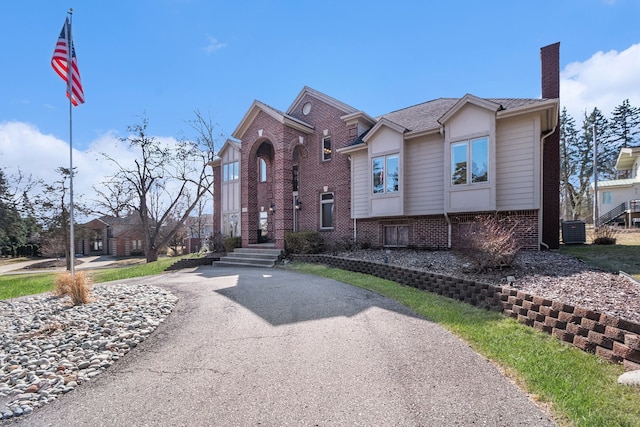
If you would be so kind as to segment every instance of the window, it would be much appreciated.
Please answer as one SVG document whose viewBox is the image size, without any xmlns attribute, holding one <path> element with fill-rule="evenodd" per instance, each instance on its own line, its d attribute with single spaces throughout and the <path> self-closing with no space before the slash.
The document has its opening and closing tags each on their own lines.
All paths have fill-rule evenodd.
<svg viewBox="0 0 640 427">
<path fill-rule="evenodd" d="M 239 223 L 238 218 L 238 213 L 224 213 L 222 220 L 222 233 L 224 237 L 230 236 L 233 237 L 238 236 L 238 227 Z"/>
<path fill-rule="evenodd" d="M 228 163 L 223 165 L 223 182 L 233 181 L 239 179 L 239 161 Z"/>
<path fill-rule="evenodd" d="M 293 165 L 292 170 L 292 183 L 293 191 L 298 191 L 299 183 L 299 174 L 298 165 Z"/>
<path fill-rule="evenodd" d="M 333 225 L 334 207 L 334 193 L 323 193 L 321 195 L 320 206 L 321 210 L 320 229 L 331 229 L 335 226 Z"/>
<path fill-rule="evenodd" d="M 602 203 L 605 204 L 611 204 L 612 202 L 612 192 L 610 191 L 604 191 L 602 194 Z"/>
<path fill-rule="evenodd" d="M 484 137 L 467 141 L 458 142 L 451 144 L 451 179 L 452 185 L 461 185 L 471 183 L 479 183 L 488 181 L 488 138 Z"/>
<path fill-rule="evenodd" d="M 409 226 L 405 225 L 395 225 L 391 226 L 384 226 L 384 246 L 389 247 L 405 247 L 409 245 Z"/>
<path fill-rule="evenodd" d="M 331 159 L 332 151 L 331 140 L 331 136 L 327 136 L 323 138 L 322 143 L 322 159 L 323 161 L 327 161 Z"/>
<path fill-rule="evenodd" d="M 267 165 L 265 160 L 261 158 L 259 158 L 259 166 L 260 182 L 266 182 L 267 180 Z"/>
<path fill-rule="evenodd" d="M 90 241 L 91 249 L 91 251 L 102 251 L 103 247 L 102 235 L 102 231 L 100 230 L 95 230 Z"/>
<path fill-rule="evenodd" d="M 384 156 L 372 158 L 373 193 L 376 194 L 398 192 L 399 190 L 399 158 L 398 154 Z"/>
<path fill-rule="evenodd" d="M 131 249 L 134 250 L 142 250 L 142 240 L 138 239 L 134 239 L 132 240 L 131 241 Z"/>
</svg>

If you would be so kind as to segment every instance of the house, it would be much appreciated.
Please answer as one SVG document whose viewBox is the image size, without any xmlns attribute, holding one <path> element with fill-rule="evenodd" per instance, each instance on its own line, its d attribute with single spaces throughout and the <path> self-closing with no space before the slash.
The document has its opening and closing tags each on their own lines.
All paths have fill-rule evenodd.
<svg viewBox="0 0 640 427">
<path fill-rule="evenodd" d="M 184 245 L 185 253 L 196 253 L 200 251 L 207 238 L 211 237 L 213 233 L 213 214 L 202 214 L 198 216 L 190 216 L 186 218 L 184 225 L 185 232 Z"/>
<path fill-rule="evenodd" d="M 277 248 L 283 248 L 285 233 L 291 231 L 318 231 L 329 244 L 352 239 L 375 246 L 444 249 L 464 245 L 463 233 L 478 215 L 492 213 L 518 220 L 518 238 L 523 246 L 530 249 L 559 247 L 559 150 L 558 146 L 559 72 L 559 42 L 541 49 L 542 75 L 542 99 L 484 98 L 468 94 L 460 98 L 440 98 L 375 117 L 309 87 L 304 87 L 285 112 L 255 100 L 212 164 L 214 172 L 214 225 L 224 235 L 242 235 L 242 246 L 269 241 Z"/>
<path fill-rule="evenodd" d="M 603 225 L 613 223 L 617 223 L 622 224 L 627 227 L 640 227 L 640 147 L 628 147 L 621 148 L 615 166 L 616 170 L 627 173 L 630 178 L 604 181 L 599 181 L 597 193 L 600 216 L 597 224 Z"/>
<path fill-rule="evenodd" d="M 110 216 L 107 215 L 102 217 L 94 219 L 84 224 L 81 224 L 76 235 L 76 253 L 86 255 L 109 255 L 121 257 L 125 256 L 144 255 L 144 234 L 141 229 L 140 221 L 138 215 L 132 215 L 123 218 Z"/>
</svg>

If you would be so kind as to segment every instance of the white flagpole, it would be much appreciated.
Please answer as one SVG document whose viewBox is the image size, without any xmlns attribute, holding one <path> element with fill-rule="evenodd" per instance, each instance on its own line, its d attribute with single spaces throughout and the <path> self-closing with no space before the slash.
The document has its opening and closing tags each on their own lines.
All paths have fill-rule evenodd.
<svg viewBox="0 0 640 427">
<path fill-rule="evenodd" d="M 73 189 L 73 177 L 74 173 L 73 166 L 73 148 L 72 137 L 73 133 L 72 120 L 72 112 L 73 86 L 72 81 L 73 75 L 72 58 L 73 44 L 71 30 L 73 8 L 70 8 L 69 13 L 69 25 L 67 29 L 68 48 L 67 67 L 67 90 L 69 94 L 69 136 L 70 158 L 70 210 L 70 246 L 69 250 L 70 262 L 70 272 L 73 279 L 75 275 L 75 259 L 74 224 L 74 212 Z"/>
<path fill-rule="evenodd" d="M 593 133 L 593 157 L 594 179 L 594 226 L 596 229 L 600 226 L 599 221 L 599 216 L 598 193 L 598 162 L 597 158 L 598 154 L 597 145 L 596 126 L 595 121 L 595 114 L 594 117 L 594 121 L 592 133 Z"/>
</svg>

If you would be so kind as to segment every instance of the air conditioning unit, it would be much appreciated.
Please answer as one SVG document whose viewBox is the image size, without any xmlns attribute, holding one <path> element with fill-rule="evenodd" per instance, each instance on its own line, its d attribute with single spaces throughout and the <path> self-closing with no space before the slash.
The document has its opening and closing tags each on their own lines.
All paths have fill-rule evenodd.
<svg viewBox="0 0 640 427">
<path fill-rule="evenodd" d="M 564 244 L 586 244 L 586 230 L 585 221 L 573 220 L 571 221 L 564 221 L 562 224 L 562 239 Z"/>
</svg>

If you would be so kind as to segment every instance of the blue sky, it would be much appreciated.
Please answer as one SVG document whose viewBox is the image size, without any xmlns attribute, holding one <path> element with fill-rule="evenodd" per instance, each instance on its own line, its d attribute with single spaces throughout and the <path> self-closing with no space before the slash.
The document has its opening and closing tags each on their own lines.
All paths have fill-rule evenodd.
<svg viewBox="0 0 640 427">
<path fill-rule="evenodd" d="M 68 108 L 64 83 L 49 66 L 52 52 L 69 7 L 73 7 L 73 35 L 87 103 L 73 109 L 73 141 L 80 158 L 96 146 L 127 135 L 127 126 L 139 122 L 138 115 L 147 114 L 150 133 L 162 137 L 194 136 L 188 124 L 196 109 L 211 114 L 220 134 L 229 137 L 255 98 L 285 111 L 305 84 L 374 116 L 440 97 L 459 97 L 468 92 L 481 97 L 540 97 L 540 47 L 560 41 L 563 78 L 561 101 L 575 115 L 597 106 L 606 111 L 629 97 L 634 106 L 640 106 L 640 34 L 636 23 L 640 14 L 640 0 L 438 1 L 297 1 L 113 0 L 106 2 L 43 0 L 2 2 L 0 19 L 5 35 L 3 65 L 0 69 L 0 167 L 30 169 L 45 175 L 66 162 L 60 156 L 69 137 Z M 79 160 L 79 180 L 83 164 L 89 169 L 96 158 Z"/>
</svg>

